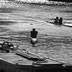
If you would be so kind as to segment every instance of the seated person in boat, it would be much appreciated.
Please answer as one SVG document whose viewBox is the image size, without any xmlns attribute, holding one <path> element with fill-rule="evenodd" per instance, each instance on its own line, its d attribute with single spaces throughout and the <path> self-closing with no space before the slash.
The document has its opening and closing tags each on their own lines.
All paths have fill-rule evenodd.
<svg viewBox="0 0 72 72">
<path fill-rule="evenodd" d="M 63 20 L 62 16 L 59 20 L 59 25 L 62 25 L 63 24 Z"/>
<path fill-rule="evenodd" d="M 54 21 L 55 24 L 58 24 L 59 22 L 59 18 L 57 16 Z"/>
<path fill-rule="evenodd" d="M 34 30 L 36 29 L 34 27 L 33 30 L 30 32 L 31 36 L 31 43 L 34 47 L 35 45 L 35 44 L 37 41 L 37 37 L 38 31 Z"/>
</svg>

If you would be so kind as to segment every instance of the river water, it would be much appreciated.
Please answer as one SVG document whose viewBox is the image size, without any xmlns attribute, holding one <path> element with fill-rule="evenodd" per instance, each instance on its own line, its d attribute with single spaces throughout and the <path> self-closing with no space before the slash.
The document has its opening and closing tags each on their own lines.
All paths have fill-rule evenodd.
<svg viewBox="0 0 72 72">
<path fill-rule="evenodd" d="M 1 39 L 6 40 L 5 39 L 15 43 L 15 42 L 23 45 L 20 45 L 20 48 L 25 48 L 32 52 L 33 52 L 40 55 L 45 55 L 54 59 L 56 59 L 60 61 L 67 62 L 68 62 L 72 63 L 71 60 L 72 62 L 72 29 L 71 27 L 59 26 L 54 25 L 46 22 L 47 21 L 53 21 L 53 20 L 56 16 L 61 17 L 63 17 L 63 22 L 68 25 L 72 25 L 72 7 L 67 6 L 63 6 L 47 5 L 25 4 L 19 4 L 21 3 L 15 5 L 19 5 L 17 7 L 13 8 L 1 8 L 0 11 L 0 20 L 4 22 L 0 25 L 1 26 L 0 31 L 0 38 L 1 36 L 0 41 Z M 39 40 L 38 45 L 40 45 L 35 48 L 33 48 L 30 44 L 28 38 L 29 40 L 28 35 L 29 35 L 28 33 L 33 29 L 31 28 L 37 28 L 35 29 L 39 31 L 38 35 Z"/>
<path fill-rule="evenodd" d="M 57 26 L 56 26 L 46 22 L 47 21 L 53 21 L 53 20 L 57 15 L 60 19 L 60 17 L 63 17 L 64 20 L 63 21 L 65 24 L 70 25 L 72 24 L 72 7 L 64 6 L 56 6 L 42 5 L 27 4 L 20 4 L 20 7 L 17 8 L 13 10 L 10 10 L 9 8 L 6 10 L 10 12 L 8 12 L 0 13 L 0 17 L 1 19 L 5 19 L 5 20 L 14 22 L 16 23 L 11 23 L 7 25 L 4 26 L 13 31 L 29 31 L 33 28 L 35 28 L 40 32 L 38 33 L 45 34 L 43 33 L 47 34 L 60 35 L 66 35 L 64 36 L 68 35 L 72 36 L 72 32 L 71 34 L 72 30 L 72 28 L 68 27 L 60 26 L 61 27 Z"/>
</svg>

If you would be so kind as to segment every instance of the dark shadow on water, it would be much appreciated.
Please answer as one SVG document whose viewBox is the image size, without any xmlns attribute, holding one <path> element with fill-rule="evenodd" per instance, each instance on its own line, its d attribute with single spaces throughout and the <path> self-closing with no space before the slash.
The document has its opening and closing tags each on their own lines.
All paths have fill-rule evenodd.
<svg viewBox="0 0 72 72">
<path fill-rule="evenodd" d="M 0 25 L 9 25 L 17 22 L 11 21 L 0 21 Z"/>
<path fill-rule="evenodd" d="M 24 65 L 12 64 L 2 60 L 0 60 L 0 72 L 72 72 L 72 66 L 65 66 L 65 67 L 61 64 L 40 64 L 28 65 Z"/>
<path fill-rule="evenodd" d="M 10 13 L 14 11 L 16 11 L 16 9 L 12 8 L 0 8 L 0 13 Z"/>
<path fill-rule="evenodd" d="M 72 10 L 69 11 L 69 10 L 65 11 L 61 11 L 59 12 L 71 13 L 72 13 Z"/>
</svg>

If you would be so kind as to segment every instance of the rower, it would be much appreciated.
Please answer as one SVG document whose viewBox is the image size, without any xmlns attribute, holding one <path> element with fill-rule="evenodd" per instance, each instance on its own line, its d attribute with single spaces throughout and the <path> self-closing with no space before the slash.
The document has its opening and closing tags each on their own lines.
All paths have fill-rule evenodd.
<svg viewBox="0 0 72 72">
<path fill-rule="evenodd" d="M 59 20 L 59 25 L 62 25 L 63 23 L 63 18 L 61 16 Z"/>
<path fill-rule="evenodd" d="M 55 24 L 58 24 L 59 22 L 59 18 L 57 16 L 54 21 Z"/>
<path fill-rule="evenodd" d="M 35 45 L 37 41 L 37 37 L 38 31 L 34 30 L 36 29 L 34 27 L 33 30 L 30 32 L 31 36 L 31 42 L 32 46 L 36 46 Z"/>
</svg>

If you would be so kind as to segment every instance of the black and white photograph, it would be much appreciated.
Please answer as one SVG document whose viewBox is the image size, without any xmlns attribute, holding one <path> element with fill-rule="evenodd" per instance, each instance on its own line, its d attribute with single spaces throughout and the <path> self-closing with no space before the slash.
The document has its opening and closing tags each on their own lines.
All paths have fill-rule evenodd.
<svg viewBox="0 0 72 72">
<path fill-rule="evenodd" d="M 0 0 L 0 72 L 72 72 L 72 0 Z"/>
</svg>

